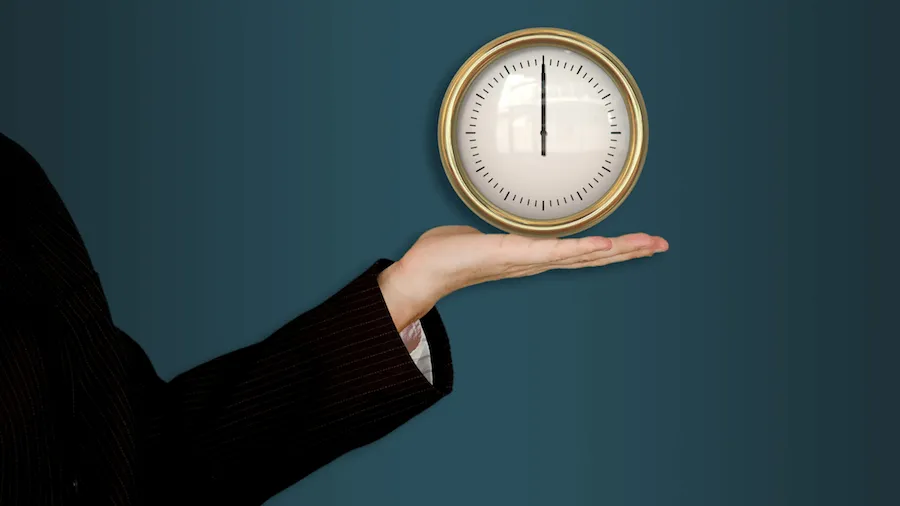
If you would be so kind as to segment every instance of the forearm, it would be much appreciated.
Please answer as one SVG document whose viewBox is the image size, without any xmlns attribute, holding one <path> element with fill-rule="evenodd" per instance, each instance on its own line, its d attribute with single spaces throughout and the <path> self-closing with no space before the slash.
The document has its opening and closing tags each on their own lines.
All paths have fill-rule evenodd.
<svg viewBox="0 0 900 506">
<path fill-rule="evenodd" d="M 407 280 L 412 274 L 404 270 L 401 263 L 393 263 L 382 271 L 378 277 L 378 282 L 388 309 L 391 315 L 394 326 L 398 331 L 405 329 L 414 322 L 418 320 L 433 308 L 435 302 L 412 297 L 404 287 L 409 284 Z M 410 351 L 416 346 L 414 346 L 408 350 Z"/>
<path fill-rule="evenodd" d="M 166 420 L 162 434 L 181 460 L 177 463 L 201 489 L 223 490 L 230 498 L 265 499 L 347 451 L 380 438 L 441 398 L 452 389 L 452 374 L 447 337 L 436 311 L 426 312 L 423 318 L 435 371 L 433 386 L 413 362 L 397 330 L 397 325 L 378 281 L 388 262 L 380 261 L 327 301 L 285 325 L 266 340 L 211 361 L 181 375 L 164 386 L 161 404 Z M 415 321 L 416 312 L 404 317 Z"/>
</svg>

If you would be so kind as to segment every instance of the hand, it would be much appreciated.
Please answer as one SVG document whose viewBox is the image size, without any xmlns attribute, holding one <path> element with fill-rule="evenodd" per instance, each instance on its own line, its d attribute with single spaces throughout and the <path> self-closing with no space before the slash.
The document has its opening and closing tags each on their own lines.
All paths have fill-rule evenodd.
<svg viewBox="0 0 900 506">
<path fill-rule="evenodd" d="M 397 329 L 401 330 L 424 315 L 443 297 L 461 288 L 488 281 L 534 275 L 552 269 L 566 269 L 601 266 L 641 257 L 647 257 L 668 250 L 668 243 L 662 238 L 641 233 L 624 235 L 616 238 L 594 237 L 555 239 L 551 238 L 534 238 L 500 233 L 484 234 L 469 226 L 444 226 L 432 229 L 423 234 L 402 258 L 384 270 L 379 276 L 378 281 Z"/>
</svg>

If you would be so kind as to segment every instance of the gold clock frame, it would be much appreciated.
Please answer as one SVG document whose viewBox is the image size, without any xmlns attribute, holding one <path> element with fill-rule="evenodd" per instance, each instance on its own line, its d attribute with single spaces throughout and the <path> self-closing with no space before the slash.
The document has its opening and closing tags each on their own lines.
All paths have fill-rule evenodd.
<svg viewBox="0 0 900 506">
<path fill-rule="evenodd" d="M 541 27 L 513 31 L 497 38 L 484 45 L 465 61 L 449 84 L 440 109 L 438 124 L 438 137 L 441 160 L 448 178 L 455 191 L 468 208 L 485 221 L 506 232 L 529 236 L 560 237 L 575 234 L 595 225 L 607 217 L 621 205 L 634 188 L 644 165 L 648 144 L 648 123 L 645 103 L 636 82 L 622 62 L 605 47 L 593 40 L 578 33 L 564 29 Z M 516 216 L 499 208 L 487 200 L 474 186 L 463 169 L 456 145 L 457 114 L 460 103 L 471 83 L 495 59 L 514 50 L 538 45 L 553 45 L 574 51 L 592 60 L 605 70 L 621 92 L 631 118 L 630 140 L 627 158 L 621 174 L 607 193 L 590 207 L 575 214 L 551 220 L 537 220 Z"/>
</svg>

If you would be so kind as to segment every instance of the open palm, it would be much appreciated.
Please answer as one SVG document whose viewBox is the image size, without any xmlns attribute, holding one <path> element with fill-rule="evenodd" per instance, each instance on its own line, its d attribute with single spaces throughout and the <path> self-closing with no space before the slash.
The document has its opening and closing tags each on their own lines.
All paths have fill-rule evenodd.
<svg viewBox="0 0 900 506">
<path fill-rule="evenodd" d="M 415 308 L 413 314 L 399 318 L 398 327 L 423 314 L 441 298 L 461 288 L 488 281 L 533 275 L 552 269 L 566 269 L 601 266 L 650 255 L 668 250 L 668 244 L 663 238 L 641 233 L 625 235 L 613 238 L 597 237 L 569 238 L 534 238 L 502 233 L 485 234 L 469 226 L 442 226 L 430 230 L 423 234 L 400 260 L 385 270 L 380 281 L 390 307 L 393 298 L 397 305 Z"/>
</svg>

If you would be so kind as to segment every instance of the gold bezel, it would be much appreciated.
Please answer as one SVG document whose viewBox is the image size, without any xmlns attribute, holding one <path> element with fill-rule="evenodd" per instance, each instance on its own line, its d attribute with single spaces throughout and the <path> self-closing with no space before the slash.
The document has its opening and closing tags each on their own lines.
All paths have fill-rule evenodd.
<svg viewBox="0 0 900 506">
<path fill-rule="evenodd" d="M 476 51 L 461 67 L 451 81 L 443 99 L 438 122 L 438 137 L 441 160 L 448 178 L 456 193 L 473 212 L 488 223 L 504 231 L 522 235 L 559 237 L 574 234 L 596 225 L 619 207 L 633 189 L 640 175 L 646 156 L 648 141 L 648 124 L 645 104 L 636 82 L 622 62 L 605 47 L 587 37 L 571 31 L 557 28 L 529 28 L 508 33 L 489 42 Z M 473 186 L 462 167 L 456 143 L 457 110 L 469 86 L 485 67 L 497 58 L 511 51 L 537 45 L 555 45 L 577 52 L 593 60 L 605 70 L 620 90 L 631 118 L 630 140 L 627 160 L 621 174 L 603 197 L 585 210 L 569 216 L 551 220 L 537 220 L 516 216 L 493 205 Z"/>
</svg>

